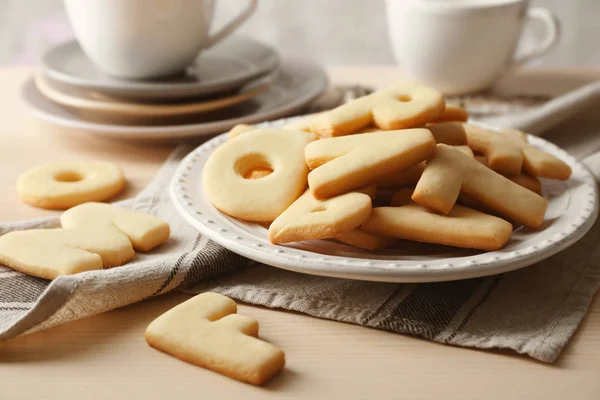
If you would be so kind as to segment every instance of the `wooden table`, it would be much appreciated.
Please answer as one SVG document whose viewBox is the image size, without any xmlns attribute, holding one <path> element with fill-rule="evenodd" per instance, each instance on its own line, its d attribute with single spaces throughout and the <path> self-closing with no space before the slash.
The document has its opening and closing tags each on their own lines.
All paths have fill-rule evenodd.
<svg viewBox="0 0 600 400">
<path fill-rule="evenodd" d="M 246 400 L 264 398 L 285 398 L 452 399 L 456 398 L 493 399 L 600 399 L 600 302 L 597 296 L 581 327 L 556 364 L 548 365 L 512 354 L 456 348 L 409 337 L 292 313 L 247 306 L 240 306 L 240 311 L 260 321 L 262 337 L 282 347 L 287 355 L 287 365 L 283 373 L 265 388 L 255 388 L 187 364 L 149 348 L 143 339 L 143 331 L 152 319 L 185 299 L 185 295 L 174 293 L 0 344 L 0 399 L 135 399 L 216 398 Z M 170 145 L 146 146 L 74 134 L 34 121 L 19 98 L 19 87 L 32 70 L 16 68 L 0 70 L 0 161 L 0 221 L 4 222 L 50 214 L 21 203 L 16 196 L 15 179 L 25 169 L 46 161 L 84 158 L 110 160 L 122 166 L 131 184 L 123 197 L 132 196 L 149 182 L 171 149 Z M 503 87 L 535 92 L 548 89 L 548 79 L 552 79 L 552 91 L 560 92 L 600 76 L 600 70 L 535 71 L 525 72 L 505 83 Z M 401 75 L 396 69 L 387 68 L 330 68 L 332 81 L 340 83 L 361 83 L 381 86 Z"/>
</svg>

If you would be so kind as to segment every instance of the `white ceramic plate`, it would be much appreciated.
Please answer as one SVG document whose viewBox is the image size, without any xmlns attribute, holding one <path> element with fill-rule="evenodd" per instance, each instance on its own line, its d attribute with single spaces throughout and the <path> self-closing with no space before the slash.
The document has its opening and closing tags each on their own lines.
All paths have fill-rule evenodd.
<svg viewBox="0 0 600 400">
<path fill-rule="evenodd" d="M 267 90 L 271 80 L 267 77 L 256 80 L 244 86 L 234 94 L 222 97 L 214 97 L 184 102 L 156 103 L 127 101 L 107 96 L 99 92 L 82 90 L 52 81 L 38 72 L 34 78 L 37 89 L 50 100 L 62 106 L 83 112 L 95 120 L 111 120 L 115 118 L 123 118 L 134 123 L 140 120 L 150 120 L 154 121 L 176 117 L 196 115 L 229 107 L 243 102 Z"/>
<path fill-rule="evenodd" d="M 27 80 L 22 90 L 22 97 L 37 118 L 61 127 L 74 129 L 68 133 L 89 133 L 114 138 L 136 140 L 167 140 L 189 138 L 224 132 L 237 124 L 252 123 L 279 118 L 293 114 L 312 101 L 326 90 L 328 81 L 326 73 L 318 64 L 310 61 L 298 59 L 283 60 L 277 74 L 273 79 L 268 90 L 241 104 L 203 116 L 200 122 L 177 124 L 126 125 L 117 123 L 92 121 L 83 117 L 79 112 L 59 106 L 48 99 L 38 90 L 33 79 Z"/>
<path fill-rule="evenodd" d="M 49 50 L 42 58 L 42 66 L 45 73 L 55 81 L 81 89 L 95 90 L 110 95 L 129 99 L 148 100 L 178 99 L 208 95 L 236 89 L 256 78 L 275 69 L 280 61 L 275 49 L 253 39 L 234 36 L 201 53 L 193 65 L 188 68 L 185 74 L 160 79 L 146 80 L 124 80 L 110 77 L 100 72 L 84 53 L 76 41 L 70 41 L 59 45 Z"/>
<path fill-rule="evenodd" d="M 177 209 L 185 219 L 203 234 L 230 250 L 254 260 L 276 267 L 309 274 L 372 281 L 407 282 L 429 282 L 464 279 L 501 273 L 528 266 L 556 254 L 576 242 L 590 229 L 598 214 L 598 197 L 595 179 L 583 165 L 563 150 L 540 138 L 529 136 L 530 143 L 566 161 L 573 169 L 572 178 L 566 182 L 543 180 L 543 194 L 550 201 L 544 224 L 536 231 L 521 227 L 514 231 L 506 247 L 498 251 L 484 252 L 410 242 L 404 242 L 403 247 L 373 253 L 328 240 L 309 241 L 283 245 L 273 245 L 268 241 L 266 229 L 257 224 L 243 222 L 220 213 L 208 201 L 202 189 L 202 170 L 207 159 L 218 146 L 228 139 L 225 133 L 205 143 L 193 151 L 182 161 L 175 174 L 171 186 L 171 196 Z M 281 125 L 281 120 L 269 125 Z"/>
</svg>

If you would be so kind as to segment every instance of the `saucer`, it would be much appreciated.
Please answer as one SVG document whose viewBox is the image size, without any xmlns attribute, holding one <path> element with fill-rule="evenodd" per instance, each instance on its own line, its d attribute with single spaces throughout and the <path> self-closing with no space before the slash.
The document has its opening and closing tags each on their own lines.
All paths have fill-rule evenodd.
<svg viewBox="0 0 600 400">
<path fill-rule="evenodd" d="M 328 82 L 326 73 L 322 67 L 314 62 L 302 59 L 287 59 L 282 61 L 281 65 L 269 88 L 264 92 L 242 103 L 223 110 L 218 110 L 202 117 L 202 120 L 184 124 L 125 125 L 103 122 L 91 121 L 82 117 L 77 112 L 54 103 L 43 95 L 36 86 L 33 78 L 28 79 L 22 88 L 23 99 L 37 118 L 55 125 L 69 129 L 65 131 L 71 134 L 91 133 L 101 136 L 123 139 L 138 140 L 165 140 L 191 138 L 225 132 L 235 125 L 243 123 L 254 123 L 289 116 L 298 111 L 325 92 Z"/>
<path fill-rule="evenodd" d="M 123 80 L 105 75 L 90 61 L 76 41 L 65 42 L 49 50 L 42 58 L 42 64 L 45 74 L 55 81 L 78 88 L 98 91 L 113 96 L 132 100 L 136 99 L 149 100 L 179 99 L 204 96 L 234 90 L 258 77 L 275 69 L 279 62 L 279 56 L 273 48 L 250 38 L 234 36 L 201 53 L 193 65 L 189 67 L 185 74 L 161 79 L 147 80 Z"/>
<path fill-rule="evenodd" d="M 78 89 L 52 81 L 39 72 L 35 77 L 35 84 L 38 90 L 49 99 L 60 105 L 85 114 L 91 119 L 108 121 L 115 120 L 129 120 L 133 122 L 141 119 L 155 121 L 161 119 L 191 115 L 195 115 L 229 107 L 247 100 L 267 90 L 272 77 L 261 78 L 243 86 L 241 90 L 234 94 L 229 96 L 179 103 L 145 103 L 125 101 L 119 98 L 110 97 L 98 92 Z"/>
<path fill-rule="evenodd" d="M 598 214 L 598 194 L 595 178 L 583 164 L 556 145 L 537 137 L 529 136 L 529 143 L 561 159 L 571 166 L 573 173 L 568 181 L 542 180 L 543 195 L 549 201 L 544 224 L 537 230 L 520 227 L 514 230 L 505 248 L 496 251 L 486 252 L 412 242 L 406 242 L 396 247 L 375 252 L 370 252 L 329 240 L 316 240 L 274 245 L 268 239 L 268 230 L 259 224 L 246 222 L 228 216 L 218 211 L 208 200 L 203 190 L 203 168 L 210 155 L 229 138 L 224 133 L 204 143 L 189 154 L 182 160 L 171 181 L 170 194 L 177 210 L 183 218 L 201 233 L 229 250 L 256 261 L 280 268 L 307 274 L 360 280 L 394 282 L 432 282 L 473 278 L 507 272 L 528 266 L 547 258 L 565 249 L 576 242 L 591 228 Z M 294 122 L 294 119 L 264 123 L 261 127 L 277 127 Z"/>
</svg>

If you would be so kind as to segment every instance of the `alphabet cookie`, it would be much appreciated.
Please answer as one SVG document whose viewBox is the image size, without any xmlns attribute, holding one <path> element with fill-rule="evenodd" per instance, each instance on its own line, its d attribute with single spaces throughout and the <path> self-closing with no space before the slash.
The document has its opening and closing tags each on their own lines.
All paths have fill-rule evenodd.
<svg viewBox="0 0 600 400">
<path fill-rule="evenodd" d="M 37 207 L 49 209 L 66 209 L 90 201 L 105 201 L 119 194 L 125 186 L 125 180 L 121 171 L 116 165 L 106 162 L 61 162 L 47 164 L 36 167 L 26 172 L 19 177 L 17 183 L 17 189 L 19 196 L 24 202 Z"/>
<path fill-rule="evenodd" d="M 324 200 L 318 200 L 314 198 L 310 190 L 308 190 L 276 219 L 269 227 L 269 240 L 275 244 L 299 241 L 332 238 L 356 228 L 369 217 L 372 208 L 370 195 L 354 192 L 344 194 Z"/>
<path fill-rule="evenodd" d="M 412 189 L 402 189 L 392 198 L 392 207 L 382 207 L 374 208 L 370 217 L 360 228 L 366 231 L 376 234 L 421 242 L 492 251 L 502 248 L 508 240 L 512 231 L 512 225 L 500 218 L 493 216 L 459 205 L 454 205 L 448 215 L 440 215 L 410 201 L 410 196 Z"/>
<path fill-rule="evenodd" d="M 569 179 L 572 170 L 566 163 L 554 156 L 536 148 L 528 143 L 524 133 L 516 130 L 506 130 L 498 132 L 483 128 L 477 125 L 454 122 L 435 124 L 428 126 L 437 142 L 454 145 L 466 144 L 475 151 L 485 155 L 488 167 L 504 175 L 517 175 L 524 171 L 532 176 L 563 180 Z"/>
<path fill-rule="evenodd" d="M 257 129 L 253 127 L 253 126 L 245 124 L 239 124 L 235 126 L 229 131 L 228 139 L 230 140 L 246 132 L 252 131 Z"/>
<path fill-rule="evenodd" d="M 237 306 L 234 301 L 223 295 L 207 292 L 196 296 L 182 303 L 163 314 L 149 324 L 145 332 L 145 339 L 150 346 L 186 362 L 208 369 L 237 380 L 255 385 L 262 385 L 278 373 L 285 365 L 285 355 L 282 350 L 258 338 L 259 325 L 257 321 L 247 316 L 237 314 Z"/>
<path fill-rule="evenodd" d="M 435 147 L 435 140 L 428 129 L 411 129 L 400 131 L 384 131 L 333 138 L 323 139 L 309 143 L 305 149 L 306 162 L 312 171 L 308 174 L 308 184 L 314 196 L 319 199 L 331 197 L 377 181 L 377 179 L 387 174 L 402 170 L 428 159 L 432 154 Z"/>
<path fill-rule="evenodd" d="M 419 127 L 438 118 L 444 110 L 445 106 L 444 99 L 441 93 L 436 90 L 426 87 L 414 82 L 406 81 L 397 84 L 369 95 L 353 100 L 327 112 L 315 119 L 310 130 L 322 137 L 336 137 L 354 133 L 365 127 L 373 124 L 382 130 L 395 130 Z"/>
<path fill-rule="evenodd" d="M 98 203 L 86 203 L 70 209 L 62 214 L 61 219 L 62 229 L 40 229 L 10 232 L 0 237 L 0 263 L 27 274 L 47 279 L 53 279 L 61 275 L 68 275 L 90 270 L 123 265 L 135 256 L 134 250 L 147 251 L 166 241 L 169 236 L 169 225 L 156 217 L 106 204 Z"/>
<path fill-rule="evenodd" d="M 383 236 L 367 232 L 359 228 L 357 228 L 350 231 L 340 234 L 335 237 L 335 240 L 355 247 L 367 250 L 374 251 L 388 247 L 393 243 L 394 239 L 390 237 Z"/>
<path fill-rule="evenodd" d="M 535 177 L 529 175 L 522 173 L 518 175 L 507 176 L 507 178 L 516 183 L 538 194 L 542 195 L 542 186 L 540 180 Z M 475 156 L 476 160 L 484 165 L 487 165 L 486 156 Z"/>
<path fill-rule="evenodd" d="M 261 222 L 269 222 L 274 220 L 302 194 L 306 187 L 308 168 L 304 159 L 304 147 L 317 137 L 312 133 L 279 129 L 258 129 L 246 133 L 224 143 L 212 153 L 206 163 L 203 173 L 203 184 L 205 192 L 212 204 L 221 211 L 231 216 L 250 221 Z M 263 170 L 262 174 L 269 172 L 266 176 L 250 179 L 252 171 Z"/>
<path fill-rule="evenodd" d="M 433 159 L 429 160 L 412 196 L 413 200 L 420 205 L 443 214 L 448 214 L 454 205 L 461 191 L 476 201 L 484 204 L 491 209 L 512 220 L 528 227 L 535 228 L 539 227 L 543 221 L 547 206 L 546 199 L 520 186 L 501 175 L 484 166 L 474 159 L 449 146 L 442 144 L 437 144 Z"/>
<path fill-rule="evenodd" d="M 447 104 L 443 112 L 433 123 L 452 122 L 466 122 L 469 117 L 468 111 L 463 108 L 455 105 L 449 105 Z"/>
</svg>

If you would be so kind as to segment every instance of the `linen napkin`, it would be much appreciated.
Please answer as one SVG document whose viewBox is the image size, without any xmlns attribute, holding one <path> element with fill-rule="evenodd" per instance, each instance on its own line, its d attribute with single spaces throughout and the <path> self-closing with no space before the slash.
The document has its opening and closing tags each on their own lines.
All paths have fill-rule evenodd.
<svg viewBox="0 0 600 400">
<path fill-rule="evenodd" d="M 535 265 L 509 273 L 481 278 L 441 283 L 411 284 L 377 283 L 303 275 L 252 262 L 217 245 L 187 225 L 174 209 L 168 194 L 170 180 L 178 163 L 192 148 L 181 146 L 174 151 L 150 185 L 136 198 L 120 205 L 158 216 L 170 223 L 172 236 L 168 242 L 147 255 L 139 253 L 135 260 L 124 266 L 60 277 L 50 282 L 0 266 L 0 339 L 4 340 L 119 307 L 173 290 L 189 292 L 215 291 L 246 303 L 295 311 L 318 317 L 416 336 L 446 344 L 486 349 L 493 348 L 510 349 L 545 362 L 554 361 L 578 326 L 600 284 L 600 223 L 596 223 L 585 237 L 565 251 Z M 557 136 L 561 145 L 576 155 L 589 155 L 583 160 L 600 178 L 600 152 L 589 154 L 591 149 L 599 149 L 600 123 L 595 127 L 596 135 L 579 135 Z M 0 235 L 19 229 L 59 227 L 58 217 L 0 225 Z M 519 126 L 520 117 L 505 121 L 505 126 Z M 539 123 L 553 116 L 537 114 Z"/>
</svg>

